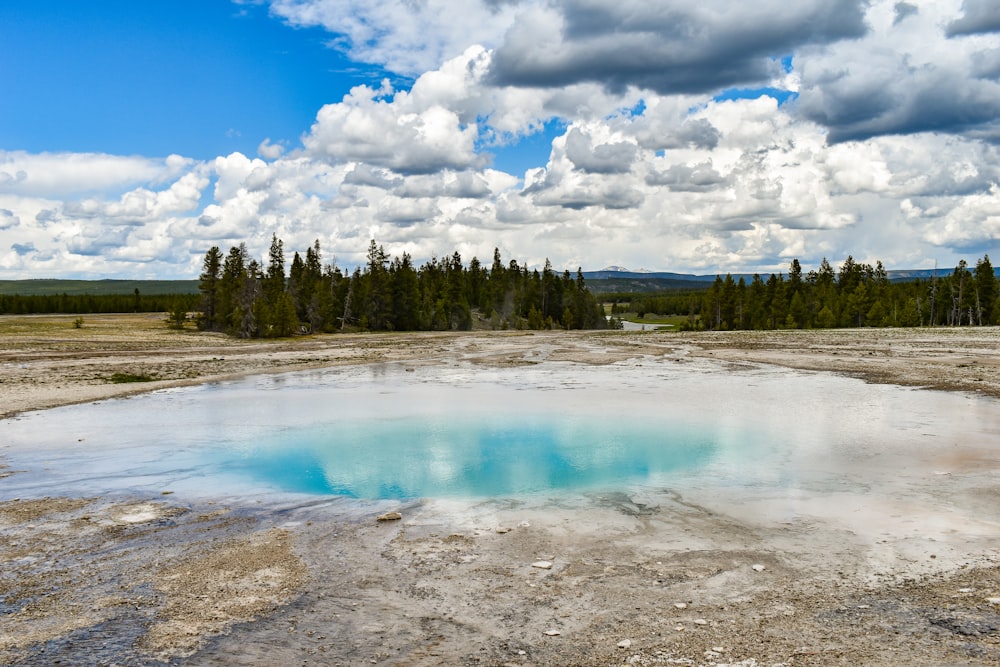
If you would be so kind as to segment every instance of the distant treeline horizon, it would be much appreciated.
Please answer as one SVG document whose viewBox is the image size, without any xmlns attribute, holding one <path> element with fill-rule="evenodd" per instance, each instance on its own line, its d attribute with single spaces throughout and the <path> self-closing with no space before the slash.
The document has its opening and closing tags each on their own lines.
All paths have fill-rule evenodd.
<svg viewBox="0 0 1000 667">
<path fill-rule="evenodd" d="M 717 330 L 742 329 L 790 329 L 799 328 L 955 326 L 1000 324 L 1000 285 L 988 255 L 983 256 L 971 271 L 963 258 L 951 273 L 891 283 L 881 261 L 873 265 L 855 262 L 850 255 L 836 272 L 825 258 L 818 269 L 803 273 L 799 260 L 792 260 L 788 273 L 771 274 L 767 279 L 755 273 L 749 282 L 742 276 L 737 280 L 730 274 L 717 276 L 708 289 L 698 294 L 693 292 L 658 295 L 609 295 L 614 301 L 612 314 L 629 313 L 688 317 L 683 328 Z"/>
<path fill-rule="evenodd" d="M 415 268 L 408 253 L 393 259 L 373 240 L 369 246 L 366 265 L 349 274 L 334 266 L 323 264 L 318 240 L 302 257 L 296 251 L 286 277 L 283 242 L 274 235 L 266 267 L 249 256 L 245 244 L 232 247 L 227 257 L 215 246 L 207 252 L 199 280 L 156 281 L 35 279 L 0 282 L 0 314 L 75 314 L 129 312 L 198 312 L 199 327 L 244 336 L 276 336 L 304 331 L 465 329 L 470 328 L 602 328 L 607 325 L 595 291 L 611 308 L 611 314 L 683 316 L 685 329 L 757 329 L 1000 324 L 997 276 L 987 254 L 971 270 L 964 259 L 952 270 L 886 271 L 880 261 L 873 265 L 855 262 L 850 255 L 836 271 L 824 257 L 818 268 L 804 273 L 797 259 L 792 261 L 788 271 L 768 274 L 716 274 L 714 279 L 686 274 L 650 273 L 637 278 L 615 278 L 616 271 L 556 273 L 547 260 L 542 272 L 512 260 L 505 266 L 496 250 L 489 268 L 474 257 L 466 268 L 457 252 Z"/>
</svg>

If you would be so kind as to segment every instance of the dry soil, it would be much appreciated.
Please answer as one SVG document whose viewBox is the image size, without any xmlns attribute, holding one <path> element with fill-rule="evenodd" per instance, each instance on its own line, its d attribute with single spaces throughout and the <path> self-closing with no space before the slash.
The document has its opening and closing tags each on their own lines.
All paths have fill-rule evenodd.
<svg viewBox="0 0 1000 667">
<path fill-rule="evenodd" d="M 986 536 L 940 559 L 932 542 L 904 553 L 893 544 L 871 544 L 818 522 L 777 523 L 706 507 L 667 490 L 640 497 L 599 493 L 574 503 L 531 504 L 494 500 L 458 505 L 439 501 L 362 503 L 327 497 L 291 505 L 197 501 L 172 496 L 11 498 L 3 493 L 3 479 L 19 473 L 0 462 L 0 664 L 23 665 L 465 665 L 997 665 L 1000 659 L 1000 487 L 976 489 Z M 501 366 L 564 360 L 587 365 L 641 356 L 717 358 L 721 374 L 729 363 L 759 363 L 847 374 L 870 381 L 1000 396 L 1000 330 L 994 328 L 703 333 L 635 332 L 505 332 L 314 336 L 274 342 L 246 341 L 192 331 L 169 331 L 160 316 L 87 316 L 81 329 L 68 317 L 0 317 L 0 418 L 11 418 L 20 412 L 256 373 L 402 360 L 415 365 L 463 360 Z M 402 519 L 378 521 L 390 509 Z M 127 375 L 147 382 L 116 383 Z"/>
</svg>

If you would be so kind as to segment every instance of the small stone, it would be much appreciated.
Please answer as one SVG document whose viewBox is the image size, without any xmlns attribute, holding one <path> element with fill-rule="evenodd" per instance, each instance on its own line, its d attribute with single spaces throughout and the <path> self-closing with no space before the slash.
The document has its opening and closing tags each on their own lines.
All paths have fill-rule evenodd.
<svg viewBox="0 0 1000 667">
<path fill-rule="evenodd" d="M 991 597 L 986 599 L 986 602 L 990 604 L 996 605 L 1000 605 L 1000 597 Z"/>
<path fill-rule="evenodd" d="M 553 568 L 553 562 L 546 560 L 541 560 L 532 563 L 531 566 L 532 567 L 540 569 L 545 569 L 547 570 Z"/>
<path fill-rule="evenodd" d="M 682 602 L 678 602 L 680 603 L 674 603 L 674 607 L 679 610 L 683 610 L 687 608 L 687 604 Z"/>
<path fill-rule="evenodd" d="M 970 593 L 974 592 L 974 588 L 961 588 L 957 590 L 960 593 Z"/>
<path fill-rule="evenodd" d="M 544 634 L 548 636 L 557 636 L 561 634 L 560 630 L 550 629 L 546 630 Z"/>
<path fill-rule="evenodd" d="M 618 642 L 617 647 L 621 649 L 627 649 L 631 648 L 632 644 L 631 639 L 625 639 Z"/>
<path fill-rule="evenodd" d="M 379 522 L 396 521 L 402 519 L 402 515 L 398 512 L 394 511 L 392 512 L 388 512 L 378 516 L 376 520 Z"/>
<path fill-rule="evenodd" d="M 765 570 L 766 569 L 764 565 L 760 564 L 754 564 L 753 566 L 752 564 L 752 569 L 757 572 L 761 572 Z"/>
<path fill-rule="evenodd" d="M 697 625 L 703 626 L 708 624 L 708 621 L 707 621 L 703 619 L 696 619 L 692 622 Z"/>
<path fill-rule="evenodd" d="M 711 650 L 716 653 L 721 654 L 725 652 L 725 651 L 724 647 L 712 647 Z"/>
<path fill-rule="evenodd" d="M 505 534 L 511 532 L 512 528 L 504 526 L 500 526 L 496 527 L 495 532 L 499 534 Z"/>
<path fill-rule="evenodd" d="M 685 629 L 686 628 L 682 625 L 678 625 L 673 628 L 677 631 L 684 631 Z"/>
</svg>

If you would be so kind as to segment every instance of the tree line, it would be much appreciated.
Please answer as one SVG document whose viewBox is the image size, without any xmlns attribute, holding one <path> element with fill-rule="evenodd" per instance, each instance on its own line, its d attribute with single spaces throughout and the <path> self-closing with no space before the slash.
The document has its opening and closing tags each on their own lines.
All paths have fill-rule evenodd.
<svg viewBox="0 0 1000 667">
<path fill-rule="evenodd" d="M 731 275 L 717 276 L 713 284 L 703 293 L 675 294 L 633 298 L 629 304 L 615 305 L 614 312 L 630 308 L 638 312 L 688 316 L 686 328 L 714 330 L 755 329 L 970 325 L 1000 324 L 1000 289 L 989 256 L 985 254 L 970 271 L 966 260 L 961 260 L 952 272 L 930 278 L 891 283 L 881 261 L 873 265 L 856 262 L 850 255 L 836 271 L 824 257 L 818 269 L 804 273 L 798 260 L 792 260 L 787 274 L 771 274 L 767 279 L 756 273 L 748 284 L 744 278 L 735 281 Z"/>
<path fill-rule="evenodd" d="M 64 294 L 0 295 L 0 313 L 9 314 L 36 314 L 139 313 L 157 313 L 180 310 L 190 311 L 198 308 L 199 294 L 160 294 L 152 295 L 140 294 L 137 289 L 133 294 Z"/>
<path fill-rule="evenodd" d="M 198 327 L 204 330 L 222 331 L 241 337 L 285 337 L 299 332 L 465 330 L 474 328 L 580 329 L 607 328 L 603 307 L 585 286 L 582 272 L 556 274 L 547 259 L 543 271 L 531 270 L 514 260 L 505 265 L 496 249 L 491 267 L 485 267 L 475 256 L 466 267 L 458 251 L 441 259 L 433 258 L 418 268 L 408 253 L 392 258 L 372 239 L 363 265 L 349 274 L 332 264 L 323 264 L 319 240 L 302 255 L 295 251 L 287 270 L 283 241 L 273 235 L 266 265 L 249 256 L 245 243 L 232 247 L 226 255 L 215 245 L 206 252 L 199 281 L 200 297 Z"/>
</svg>

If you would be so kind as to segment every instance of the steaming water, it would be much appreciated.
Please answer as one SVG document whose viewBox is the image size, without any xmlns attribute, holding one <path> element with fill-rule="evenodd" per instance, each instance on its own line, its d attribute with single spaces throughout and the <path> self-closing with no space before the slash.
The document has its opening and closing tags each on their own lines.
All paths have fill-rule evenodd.
<svg viewBox="0 0 1000 667">
<path fill-rule="evenodd" d="M 295 373 L 157 392 L 136 397 L 30 413 L 0 422 L 0 455 L 15 474 L 0 481 L 0 498 L 127 491 L 179 493 L 202 497 L 331 494 L 367 499 L 431 497 L 500 497 L 596 489 L 658 488 L 740 490 L 862 491 L 872 485 L 930 476 L 974 455 L 995 462 L 1000 445 L 1000 411 L 995 400 L 867 384 L 848 378 L 751 366 L 726 366 L 698 361 L 643 360 L 599 366 L 551 363 L 500 370 L 468 364 L 409 368 L 396 364 Z"/>
</svg>

